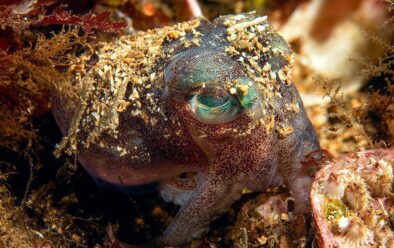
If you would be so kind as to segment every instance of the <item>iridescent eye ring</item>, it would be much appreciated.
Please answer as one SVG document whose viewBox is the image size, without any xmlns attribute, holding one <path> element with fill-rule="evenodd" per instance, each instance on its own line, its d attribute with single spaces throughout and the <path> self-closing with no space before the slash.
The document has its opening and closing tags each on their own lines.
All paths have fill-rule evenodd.
<svg viewBox="0 0 394 248">
<path fill-rule="evenodd" d="M 231 88 L 229 92 L 223 93 L 223 91 L 211 90 L 207 89 L 191 96 L 188 102 L 188 105 L 194 118 L 203 123 L 210 124 L 221 124 L 229 122 L 237 118 L 243 109 L 249 108 L 253 103 L 257 96 L 257 94 L 250 81 L 241 79 L 236 81 L 235 86 Z"/>
<path fill-rule="evenodd" d="M 241 108 L 238 103 L 236 99 L 232 96 L 220 96 L 208 95 L 203 93 L 199 95 L 195 95 L 191 97 L 188 103 L 192 114 L 194 118 L 203 123 L 210 124 L 222 124 L 234 120 L 237 116 Z"/>
</svg>

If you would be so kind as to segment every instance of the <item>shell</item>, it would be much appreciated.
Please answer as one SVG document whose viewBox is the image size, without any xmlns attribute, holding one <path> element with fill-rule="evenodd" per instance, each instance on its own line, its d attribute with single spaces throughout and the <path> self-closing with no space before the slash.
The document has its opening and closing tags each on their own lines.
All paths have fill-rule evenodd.
<svg viewBox="0 0 394 248">
<path fill-rule="evenodd" d="M 320 170 L 316 175 L 311 192 L 311 199 L 315 225 L 317 230 L 319 247 L 391 247 L 394 243 L 393 217 L 394 215 L 394 201 L 392 189 L 393 181 L 394 152 L 391 150 L 371 150 L 368 151 L 344 155 L 334 160 Z"/>
</svg>

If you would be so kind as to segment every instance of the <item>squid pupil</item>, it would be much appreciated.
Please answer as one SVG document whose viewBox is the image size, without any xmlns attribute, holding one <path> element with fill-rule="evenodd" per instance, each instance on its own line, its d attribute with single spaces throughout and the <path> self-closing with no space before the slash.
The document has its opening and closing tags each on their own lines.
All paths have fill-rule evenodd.
<svg viewBox="0 0 394 248">
<path fill-rule="evenodd" d="M 222 97 L 218 97 L 207 95 L 200 95 L 196 97 L 199 103 L 206 106 L 207 107 L 212 108 L 219 107 L 225 104 L 229 101 L 229 97 L 227 96 Z"/>
</svg>

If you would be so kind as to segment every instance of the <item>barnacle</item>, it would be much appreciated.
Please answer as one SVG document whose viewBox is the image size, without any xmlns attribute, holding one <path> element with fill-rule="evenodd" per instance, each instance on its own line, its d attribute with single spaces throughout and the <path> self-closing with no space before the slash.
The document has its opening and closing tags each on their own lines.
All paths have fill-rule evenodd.
<svg viewBox="0 0 394 248">
<path fill-rule="evenodd" d="M 369 151 L 345 155 L 331 162 L 320 170 L 317 175 L 311 191 L 312 206 L 314 215 L 314 219 L 318 232 L 318 236 L 321 247 L 392 247 L 394 234 L 394 227 L 391 222 L 394 210 L 392 187 L 394 181 L 393 176 L 394 156 L 393 151 L 387 150 L 372 150 Z"/>
<path fill-rule="evenodd" d="M 378 215 L 377 210 L 373 207 L 364 212 L 364 213 L 362 217 L 364 220 L 368 228 L 375 228 L 375 227 L 378 223 L 380 217 Z"/>
<path fill-rule="evenodd" d="M 341 243 L 342 243 L 344 247 L 360 247 L 372 244 L 374 242 L 373 239 L 373 235 L 372 231 L 368 229 L 366 225 L 363 222 L 363 221 L 357 218 L 353 218 L 355 219 L 351 220 L 343 234 L 343 236 L 341 239 Z"/>
<path fill-rule="evenodd" d="M 385 226 L 381 228 L 380 229 L 380 230 L 376 235 L 378 241 L 376 243 L 377 246 L 380 247 L 393 247 L 394 243 L 394 235 L 392 230 L 389 226 Z"/>
<path fill-rule="evenodd" d="M 382 160 L 377 161 L 371 158 L 368 164 L 367 162 L 367 166 L 363 170 L 363 174 L 362 172 L 363 177 L 366 182 L 369 189 L 373 195 L 380 196 L 378 197 L 392 194 L 391 190 L 393 185 L 393 167 L 388 161 Z"/>
<path fill-rule="evenodd" d="M 337 199 L 342 199 L 345 193 L 345 185 L 341 178 L 337 173 L 333 172 L 328 176 L 327 181 L 324 182 L 322 186 L 324 189 L 325 194 L 328 198 L 329 197 Z"/>
<path fill-rule="evenodd" d="M 365 209 L 368 199 L 368 193 L 366 188 L 365 183 L 359 182 L 352 182 L 347 185 L 347 186 L 345 190 L 344 199 L 343 199 L 346 204 L 350 206 L 350 208 L 356 210 L 360 210 Z"/>
</svg>

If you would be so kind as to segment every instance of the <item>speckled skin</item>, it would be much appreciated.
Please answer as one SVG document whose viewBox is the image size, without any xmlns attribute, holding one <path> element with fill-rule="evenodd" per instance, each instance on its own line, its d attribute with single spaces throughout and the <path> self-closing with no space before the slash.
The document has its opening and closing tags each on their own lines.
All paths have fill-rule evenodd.
<svg viewBox="0 0 394 248">
<path fill-rule="evenodd" d="M 224 23 L 227 17 L 221 17 L 211 23 L 202 22 L 197 30 L 203 34 L 199 46 L 181 47 L 179 39 L 163 44 L 163 52 L 172 51 L 172 56 L 160 61 L 156 68 L 161 73 L 157 83 L 161 87 L 153 87 L 149 90 L 157 97 L 157 105 L 162 109 L 163 115 L 154 115 L 158 122 L 154 126 L 146 124 L 136 117 L 131 117 L 129 110 L 122 112 L 119 118 L 118 136 L 114 137 L 103 133 L 101 139 L 112 145 L 135 146 L 142 149 L 150 157 L 125 155 L 121 156 L 109 148 L 103 147 L 93 144 L 88 147 L 79 147 L 78 160 L 100 186 L 116 186 L 129 187 L 157 183 L 162 187 L 164 197 L 183 205 L 160 239 L 160 243 L 168 245 L 180 245 L 198 236 L 207 226 L 211 220 L 226 211 L 241 195 L 242 189 L 246 187 L 253 191 L 262 191 L 271 186 L 286 184 L 295 198 L 296 211 L 304 213 L 309 211 L 309 188 L 312 180 L 302 169 L 301 161 L 306 154 L 320 148 L 313 128 L 305 112 L 297 90 L 292 84 L 286 84 L 278 79 L 271 79 L 282 86 L 276 91 L 282 97 L 273 97 L 267 109 L 262 108 L 266 100 L 262 94 L 258 95 L 251 106 L 240 111 L 235 120 L 221 124 L 206 124 L 199 121 L 191 115 L 187 102 L 188 97 L 195 91 L 195 83 L 204 81 L 207 88 L 224 88 L 224 83 L 243 77 L 250 78 L 244 65 L 235 57 L 229 56 L 224 50 L 230 43 L 225 39 L 227 27 Z M 271 54 L 263 55 L 259 65 L 269 62 L 274 73 L 291 63 L 283 56 L 291 53 L 283 39 L 273 31 L 260 39 L 282 50 L 281 55 Z M 70 120 L 76 110 L 67 108 L 67 100 L 55 95 L 53 105 L 53 113 L 62 132 L 66 135 L 71 125 Z M 168 190 L 175 187 L 171 180 L 185 172 L 196 172 L 199 176 L 195 187 L 178 191 L 178 195 Z M 273 116 L 276 123 L 286 123 L 293 131 L 283 137 L 273 128 L 267 128 L 265 124 L 256 125 L 264 116 Z M 292 112 L 285 107 L 292 103 L 297 103 L 300 111 Z M 90 132 L 81 128 L 81 137 Z M 162 133 L 168 134 L 165 138 Z M 177 201 L 178 197 L 184 198 Z"/>
</svg>

